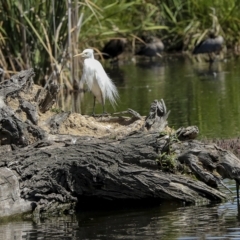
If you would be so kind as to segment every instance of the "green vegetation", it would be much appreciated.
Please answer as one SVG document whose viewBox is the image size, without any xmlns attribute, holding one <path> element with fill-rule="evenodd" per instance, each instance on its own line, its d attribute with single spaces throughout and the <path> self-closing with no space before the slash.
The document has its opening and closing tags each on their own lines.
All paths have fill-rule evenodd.
<svg viewBox="0 0 240 240">
<path fill-rule="evenodd" d="M 0 55 L 0 63 L 9 73 L 32 67 L 36 68 L 37 78 L 40 82 L 43 79 L 47 80 L 55 68 L 61 71 L 60 82 L 70 90 L 73 86 L 74 80 L 79 78 L 80 59 L 72 56 L 88 46 L 99 50 L 109 38 L 123 36 L 127 37 L 133 46 L 137 36 L 144 33 L 160 36 L 165 43 L 168 50 L 188 50 L 192 48 L 194 43 L 204 38 L 208 30 L 213 27 L 225 37 L 228 47 L 232 47 L 236 44 L 239 44 L 240 24 L 239 14 L 240 10 L 240 1 L 236 0 L 183 0 L 137 0 L 133 1 L 127 0 L 110 1 L 102 0 L 86 0 L 82 1 L 72 0 L 59 1 L 55 0 L 5 0 L 0 2 L 0 42 L 1 46 Z"/>
<path fill-rule="evenodd" d="M 172 153 L 167 153 L 165 152 L 160 155 L 160 159 L 157 161 L 159 161 L 161 170 L 168 172 L 176 173 L 177 168 L 176 165 L 177 167 L 176 159 L 176 155 Z"/>
<path fill-rule="evenodd" d="M 62 110 L 58 108 L 51 108 L 50 111 L 56 113 L 57 113 L 57 114 L 62 112 Z"/>
<path fill-rule="evenodd" d="M 176 158 L 177 157 L 175 152 L 172 149 L 171 145 L 175 142 L 179 142 L 178 138 L 177 138 L 176 134 L 173 129 L 166 131 L 164 131 L 160 132 L 159 137 L 163 139 L 164 139 L 165 143 L 164 147 L 161 149 L 161 153 L 156 161 L 159 163 L 161 170 L 168 172 L 177 173 L 175 172 L 180 169 L 178 169 L 178 164 Z"/>
</svg>

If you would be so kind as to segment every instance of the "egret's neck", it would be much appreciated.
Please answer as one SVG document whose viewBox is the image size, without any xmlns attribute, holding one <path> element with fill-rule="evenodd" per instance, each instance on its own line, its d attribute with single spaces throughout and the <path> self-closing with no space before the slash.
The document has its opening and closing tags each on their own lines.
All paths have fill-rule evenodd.
<svg viewBox="0 0 240 240">
<path fill-rule="evenodd" d="M 89 57 L 89 59 L 94 59 L 94 54 L 91 54 Z"/>
</svg>

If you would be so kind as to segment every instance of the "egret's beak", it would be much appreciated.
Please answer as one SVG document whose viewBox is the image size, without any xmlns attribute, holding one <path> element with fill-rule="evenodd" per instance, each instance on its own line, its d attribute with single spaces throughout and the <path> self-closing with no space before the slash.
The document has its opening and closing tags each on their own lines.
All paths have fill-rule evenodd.
<svg viewBox="0 0 240 240">
<path fill-rule="evenodd" d="M 74 55 L 73 57 L 81 56 L 84 57 L 82 55 L 84 54 L 83 51 L 82 53 Z"/>
</svg>

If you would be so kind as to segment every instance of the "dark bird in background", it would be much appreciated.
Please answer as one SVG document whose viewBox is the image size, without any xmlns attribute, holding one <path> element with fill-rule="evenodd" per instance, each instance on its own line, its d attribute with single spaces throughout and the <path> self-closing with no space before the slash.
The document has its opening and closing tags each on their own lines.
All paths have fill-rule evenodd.
<svg viewBox="0 0 240 240">
<path fill-rule="evenodd" d="M 102 50 L 102 52 L 104 59 L 112 59 L 112 61 L 118 61 L 118 56 L 123 53 L 126 47 L 127 43 L 127 39 L 125 38 L 114 38 L 116 39 L 112 39 L 108 42 L 106 44 Z"/>
<path fill-rule="evenodd" d="M 219 35 L 220 36 L 216 36 L 213 32 L 210 32 L 209 36 L 210 37 L 205 40 L 201 41 L 200 43 L 196 45 L 192 53 L 193 54 L 208 54 L 210 62 L 213 62 L 214 60 L 214 54 L 219 54 L 222 49 L 224 41 L 223 37 Z"/>
<path fill-rule="evenodd" d="M 160 39 L 156 37 L 150 37 L 148 38 L 144 37 L 142 38 L 145 43 L 145 44 L 141 46 L 141 48 L 134 54 L 136 55 L 140 55 L 150 57 L 161 56 L 160 54 L 162 53 L 164 49 L 164 45 Z"/>
</svg>

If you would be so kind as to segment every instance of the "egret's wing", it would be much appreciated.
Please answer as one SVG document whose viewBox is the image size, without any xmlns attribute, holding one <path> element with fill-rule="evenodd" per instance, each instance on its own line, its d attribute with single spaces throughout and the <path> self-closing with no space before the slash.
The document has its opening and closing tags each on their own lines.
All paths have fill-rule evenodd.
<svg viewBox="0 0 240 240">
<path fill-rule="evenodd" d="M 97 83 L 101 91 L 103 100 L 105 103 L 105 94 L 106 90 L 105 92 L 106 85 L 105 87 L 106 83 L 105 85 L 106 80 L 108 77 L 101 64 L 99 61 L 95 60 L 94 63 L 94 68 L 95 72 L 94 70 L 95 77 L 94 75 L 95 80 Z"/>
<path fill-rule="evenodd" d="M 94 68 L 94 64 L 92 64 L 92 61 L 88 61 L 93 59 L 85 59 L 84 62 L 83 66 L 83 70 L 82 74 L 81 81 L 83 84 L 86 83 L 89 89 L 90 90 L 91 90 L 93 83 L 95 75 Z"/>
<path fill-rule="evenodd" d="M 105 103 L 105 98 L 109 99 L 110 103 L 114 106 L 116 104 L 116 100 L 118 97 L 118 92 L 116 87 L 112 81 L 108 76 L 99 61 L 95 60 L 95 78 L 102 93 L 103 100 Z"/>
<path fill-rule="evenodd" d="M 115 85 L 113 83 L 104 70 L 101 64 L 98 60 L 92 59 L 86 59 L 84 60 L 83 71 L 81 81 L 84 83 L 86 83 L 89 89 L 100 103 L 105 104 L 105 98 L 109 99 L 110 103 L 113 105 L 117 104 L 116 103 L 116 99 L 118 98 L 118 92 Z"/>
<path fill-rule="evenodd" d="M 85 64 L 83 64 L 83 67 L 81 79 L 79 83 L 79 87 L 80 85 L 81 84 L 85 84 L 86 82 L 86 71 Z"/>
</svg>

